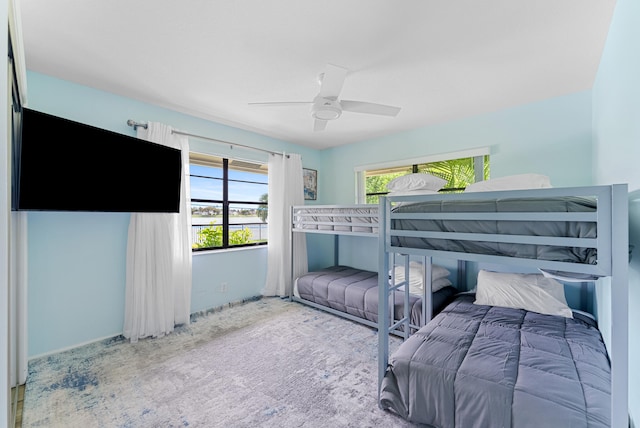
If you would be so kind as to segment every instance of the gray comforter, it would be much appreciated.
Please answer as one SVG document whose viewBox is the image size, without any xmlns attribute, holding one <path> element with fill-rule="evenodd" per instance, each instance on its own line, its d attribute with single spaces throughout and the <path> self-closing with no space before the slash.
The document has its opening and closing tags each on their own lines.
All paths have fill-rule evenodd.
<svg viewBox="0 0 640 428">
<path fill-rule="evenodd" d="M 307 273 L 297 279 L 297 287 L 300 298 L 377 323 L 378 317 L 378 273 L 345 266 L 334 266 L 317 271 Z M 434 314 L 448 303 L 450 299 L 457 291 L 454 287 L 449 286 L 435 292 L 432 299 Z M 409 295 L 411 324 L 421 325 L 422 303 L 421 297 L 414 295 Z M 396 296 L 394 306 L 395 319 L 403 318 L 403 291 L 395 291 Z"/>
<path fill-rule="evenodd" d="M 568 318 L 539 314 L 522 310 L 487 306 L 473 304 L 474 296 L 465 295 L 457 298 L 429 323 L 403 343 L 390 359 L 388 370 L 383 380 L 380 398 L 381 407 L 412 421 L 438 427 L 610 427 L 610 364 L 600 333 L 588 318 Z"/>
<path fill-rule="evenodd" d="M 393 229 L 403 230 L 432 231 L 559 237 L 595 238 L 597 233 L 596 223 L 579 221 L 512 221 L 454 220 L 393 219 L 391 223 Z M 526 244 L 418 238 L 391 236 L 392 245 L 439 250 L 516 257 L 544 260 L 592 264 L 596 262 L 596 250 L 592 248 L 564 247 Z M 392 212 L 399 213 L 480 212 L 593 212 L 596 208 L 596 200 L 579 197 L 554 197 L 552 198 L 520 198 L 460 201 L 432 201 L 404 204 L 394 208 Z"/>
</svg>

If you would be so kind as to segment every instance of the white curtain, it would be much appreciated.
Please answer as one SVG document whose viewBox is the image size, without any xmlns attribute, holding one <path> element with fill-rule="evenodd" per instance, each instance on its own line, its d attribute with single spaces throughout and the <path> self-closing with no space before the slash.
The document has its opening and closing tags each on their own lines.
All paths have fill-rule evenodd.
<svg viewBox="0 0 640 428">
<path fill-rule="evenodd" d="M 180 149 L 182 154 L 182 174 L 179 213 L 132 213 L 129 226 L 127 250 L 124 336 L 134 342 L 141 338 L 150 337 L 160 337 L 173 331 L 175 325 L 189 323 L 192 279 L 190 188 L 189 181 L 189 145 L 187 137 L 173 134 L 171 127 L 164 124 L 149 122 L 146 129 L 138 127 L 138 137 L 156 143 L 175 148 Z"/>
<path fill-rule="evenodd" d="M 290 215 L 291 205 L 304 205 L 303 175 L 301 157 L 297 153 L 287 155 L 272 155 L 269 160 L 268 167 L 268 185 L 269 189 L 268 212 L 268 263 L 266 283 L 262 293 L 266 296 L 289 296 L 292 285 L 291 273 L 292 265 L 290 241 Z M 293 237 L 295 255 L 293 263 L 293 272 L 294 278 L 307 271 L 307 256 L 305 235 L 301 233 L 295 233 Z"/>
</svg>

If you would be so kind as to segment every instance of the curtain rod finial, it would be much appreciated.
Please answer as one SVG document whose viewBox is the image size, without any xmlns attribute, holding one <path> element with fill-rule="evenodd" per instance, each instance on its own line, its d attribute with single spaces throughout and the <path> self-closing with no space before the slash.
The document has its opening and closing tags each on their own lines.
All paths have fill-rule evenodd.
<svg viewBox="0 0 640 428">
<path fill-rule="evenodd" d="M 141 127 L 145 129 L 147 129 L 147 124 L 141 123 L 139 123 L 131 119 L 128 119 L 127 121 L 127 125 L 133 127 L 135 131 L 138 128 L 136 127 Z"/>
</svg>

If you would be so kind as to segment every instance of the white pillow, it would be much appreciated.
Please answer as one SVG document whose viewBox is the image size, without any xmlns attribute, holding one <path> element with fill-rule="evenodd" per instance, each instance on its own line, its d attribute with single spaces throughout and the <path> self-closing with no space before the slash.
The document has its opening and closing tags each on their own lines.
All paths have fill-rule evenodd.
<svg viewBox="0 0 640 428">
<path fill-rule="evenodd" d="M 447 286 L 451 286 L 452 282 L 447 278 L 441 278 L 432 281 L 432 293 L 436 292 Z M 409 292 L 416 295 L 423 296 L 423 290 L 422 283 L 420 280 L 420 286 L 418 287 L 410 284 Z M 399 292 L 404 290 L 404 286 L 398 288 Z"/>
<path fill-rule="evenodd" d="M 424 189 L 436 191 L 440 190 L 447 182 L 446 180 L 426 173 L 414 173 L 398 177 L 390 181 L 387 185 L 387 189 L 391 192 L 403 191 L 422 190 Z"/>
<path fill-rule="evenodd" d="M 466 187 L 465 192 L 497 191 L 506 190 L 520 190 L 542 188 L 550 188 L 551 186 L 549 177 L 544 175 L 530 173 L 528 174 L 524 174 L 514 175 L 498 178 L 482 181 L 471 184 Z"/>
<path fill-rule="evenodd" d="M 435 194 L 439 194 L 438 191 L 431 190 L 427 189 L 418 189 L 420 190 L 402 191 L 393 191 L 388 193 L 387 196 L 405 196 L 422 195 Z"/>
<path fill-rule="evenodd" d="M 415 261 L 411 261 L 409 265 L 409 280 L 410 292 L 414 292 L 415 289 L 418 293 L 422 295 L 424 269 L 422 263 Z M 450 271 L 440 265 L 432 264 L 432 293 L 452 283 L 446 278 L 450 275 Z M 405 280 L 404 271 L 404 265 L 395 266 L 395 279 L 397 284 Z M 389 270 L 389 277 L 393 273 Z M 440 281 L 444 279 L 445 281 Z"/>
<path fill-rule="evenodd" d="M 569 318 L 573 318 L 571 309 L 568 307 L 564 293 L 564 285 L 553 279 L 547 278 L 540 274 L 503 273 L 480 270 L 477 283 L 475 304 L 506 307 L 526 310 L 543 314 L 563 316 Z"/>
</svg>

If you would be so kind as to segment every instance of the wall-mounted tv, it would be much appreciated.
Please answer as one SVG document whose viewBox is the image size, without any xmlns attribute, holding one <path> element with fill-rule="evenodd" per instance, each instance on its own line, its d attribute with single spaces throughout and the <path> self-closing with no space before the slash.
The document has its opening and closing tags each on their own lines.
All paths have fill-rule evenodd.
<svg viewBox="0 0 640 428">
<path fill-rule="evenodd" d="M 180 150 L 62 118 L 23 107 L 20 136 L 14 142 L 12 201 L 12 209 L 17 210 L 119 212 L 179 212 L 182 166 Z"/>
</svg>

